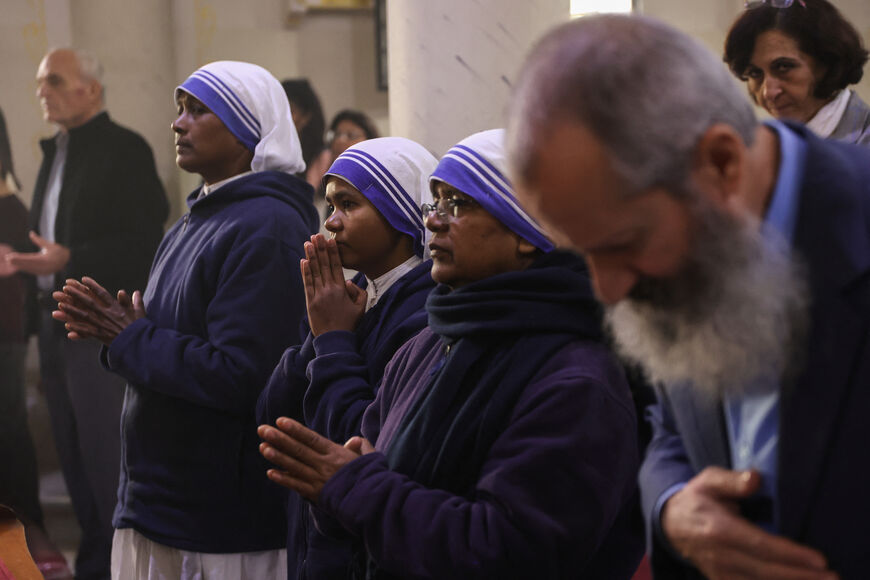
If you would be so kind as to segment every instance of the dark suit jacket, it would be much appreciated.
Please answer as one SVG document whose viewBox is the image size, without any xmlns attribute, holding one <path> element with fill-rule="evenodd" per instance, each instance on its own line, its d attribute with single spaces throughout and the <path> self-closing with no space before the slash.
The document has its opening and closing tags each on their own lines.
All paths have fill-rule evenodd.
<svg viewBox="0 0 870 580">
<path fill-rule="evenodd" d="M 870 152 L 866 148 L 818 139 L 802 126 L 789 124 L 809 145 L 803 185 L 801 190 L 794 246 L 807 265 L 811 295 L 810 330 L 807 348 L 795 363 L 803 369 L 795 381 L 783 387 L 780 396 L 780 425 L 778 459 L 778 519 L 782 535 L 820 550 L 843 579 L 870 577 L 870 347 Z M 648 413 L 655 433 L 639 475 L 648 530 L 651 539 L 652 565 L 657 578 L 699 578 L 697 571 L 678 559 L 653 535 L 650 520 L 657 497 L 674 483 L 687 480 L 709 465 L 730 466 L 730 453 L 721 403 L 696 394 L 690 387 L 663 387 L 658 402 Z"/>
<path fill-rule="evenodd" d="M 66 278 L 92 277 L 113 293 L 120 289 L 133 290 L 144 288 L 152 259 L 162 236 L 164 223 L 168 215 L 168 203 L 156 170 L 151 149 L 141 136 L 112 122 L 106 112 L 97 115 L 82 126 L 70 130 L 67 154 L 55 225 L 55 240 L 70 249 L 71 258 L 66 267 L 55 275 L 55 287 L 60 288 Z M 44 156 L 36 183 L 30 215 L 30 228 L 39 233 L 39 222 L 48 180 L 56 148 L 55 139 L 41 140 Z M 35 278 L 29 277 L 28 311 L 31 331 L 35 331 L 38 324 L 37 288 Z"/>
</svg>

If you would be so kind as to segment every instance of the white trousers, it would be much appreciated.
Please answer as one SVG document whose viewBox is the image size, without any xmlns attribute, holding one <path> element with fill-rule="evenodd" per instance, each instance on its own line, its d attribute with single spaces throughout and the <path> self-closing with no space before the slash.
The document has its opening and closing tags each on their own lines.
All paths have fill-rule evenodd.
<svg viewBox="0 0 870 580">
<path fill-rule="evenodd" d="M 131 528 L 114 530 L 111 558 L 111 573 L 114 580 L 287 580 L 286 549 L 243 553 L 218 554 L 202 553 L 180 550 L 153 542 Z"/>
</svg>

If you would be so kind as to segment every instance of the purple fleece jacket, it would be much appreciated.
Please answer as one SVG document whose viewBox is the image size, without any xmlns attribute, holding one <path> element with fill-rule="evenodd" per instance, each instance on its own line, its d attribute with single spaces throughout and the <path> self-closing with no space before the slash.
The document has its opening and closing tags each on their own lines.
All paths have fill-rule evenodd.
<svg viewBox="0 0 870 580">
<path fill-rule="evenodd" d="M 407 578 L 630 578 L 642 554 L 643 540 L 637 517 L 635 476 L 638 466 L 635 413 L 621 367 L 603 344 L 577 339 L 550 358 L 522 392 L 505 429 L 491 446 L 472 494 L 466 497 L 422 486 L 402 474 L 389 470 L 384 454 L 406 410 L 430 383 L 429 376 L 445 357 L 441 339 L 427 328 L 402 348 L 388 366 L 377 398 L 364 414 L 362 432 L 380 450 L 349 463 L 327 482 L 319 499 L 318 525 L 325 531 L 336 525 L 322 514 L 335 517 L 345 530 L 362 539 L 371 558 L 388 574 Z"/>
</svg>

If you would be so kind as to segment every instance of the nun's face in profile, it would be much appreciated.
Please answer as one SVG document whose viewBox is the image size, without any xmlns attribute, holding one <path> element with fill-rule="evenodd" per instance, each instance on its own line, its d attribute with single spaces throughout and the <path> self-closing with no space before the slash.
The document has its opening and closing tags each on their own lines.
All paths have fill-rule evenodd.
<svg viewBox="0 0 870 580">
<path fill-rule="evenodd" d="M 177 101 L 179 117 L 170 125 L 175 133 L 176 153 L 176 162 L 179 167 L 189 172 L 200 174 L 206 184 L 212 184 L 249 170 L 252 154 L 229 130 L 219 118 L 199 100 L 184 91 L 180 91 Z"/>
<path fill-rule="evenodd" d="M 431 273 L 433 280 L 456 289 L 473 282 L 502 273 L 525 269 L 531 262 L 535 247 L 510 230 L 472 198 L 443 182 L 436 182 L 433 194 L 434 204 L 440 208 L 424 216 L 424 224 L 433 233 L 429 245 L 429 254 L 433 261 Z"/>
<path fill-rule="evenodd" d="M 402 234 L 393 228 L 371 202 L 358 190 L 342 179 L 335 177 L 329 177 L 326 184 L 325 193 L 328 215 L 324 225 L 336 241 L 342 264 L 345 268 L 356 270 L 361 272 L 370 278 L 377 278 L 408 259 L 413 252 L 409 237 Z"/>
</svg>

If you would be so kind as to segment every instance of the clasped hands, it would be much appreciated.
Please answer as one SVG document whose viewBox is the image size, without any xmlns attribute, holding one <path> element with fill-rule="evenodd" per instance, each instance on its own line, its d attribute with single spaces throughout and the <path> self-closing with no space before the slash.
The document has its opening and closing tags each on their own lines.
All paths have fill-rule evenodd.
<svg viewBox="0 0 870 580">
<path fill-rule="evenodd" d="M 824 555 L 816 550 L 783 537 L 769 533 L 740 516 L 739 500 L 750 497 L 758 491 L 761 481 L 760 473 L 753 471 L 733 471 L 710 466 L 690 480 L 686 486 L 667 501 L 661 514 L 661 524 L 665 535 L 675 550 L 692 563 L 710 580 L 738 578 L 773 580 L 836 580 L 838 575 L 829 570 Z"/>
<path fill-rule="evenodd" d="M 69 262 L 71 254 L 68 248 L 55 242 L 51 242 L 31 231 L 29 235 L 31 242 L 40 249 L 36 252 L 14 252 L 8 245 L 0 249 L 0 272 L 0 276 L 7 276 L 19 271 L 25 272 L 34 275 L 49 275 L 60 271 Z"/>
<path fill-rule="evenodd" d="M 368 440 L 360 436 L 350 438 L 343 446 L 335 443 L 289 418 L 281 417 L 276 421 L 276 426 L 262 425 L 258 428 L 258 434 L 264 441 L 260 446 L 260 451 L 263 456 L 277 467 L 266 471 L 269 479 L 300 494 L 304 498 L 316 503 L 325 484 L 339 469 L 362 455 L 373 452 L 374 448 Z"/>
<path fill-rule="evenodd" d="M 51 296 L 58 301 L 58 310 L 52 312 L 52 317 L 65 323 L 68 338 L 75 340 L 93 338 L 108 346 L 129 324 L 146 315 L 141 293 L 137 290 L 131 297 L 123 290 L 119 291 L 116 298 L 90 277 L 83 277 L 81 282 L 71 279 L 67 279 L 62 291 L 56 291 Z"/>
<path fill-rule="evenodd" d="M 338 330 L 353 331 L 364 313 L 368 294 L 349 280 L 345 281 L 338 249 L 335 240 L 327 239 L 321 234 L 311 235 L 311 241 L 304 244 L 305 257 L 299 262 L 305 291 L 308 320 L 313 336 L 318 336 L 326 332 Z"/>
</svg>

